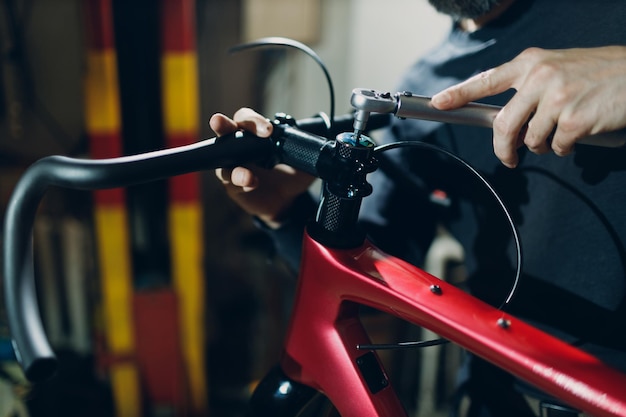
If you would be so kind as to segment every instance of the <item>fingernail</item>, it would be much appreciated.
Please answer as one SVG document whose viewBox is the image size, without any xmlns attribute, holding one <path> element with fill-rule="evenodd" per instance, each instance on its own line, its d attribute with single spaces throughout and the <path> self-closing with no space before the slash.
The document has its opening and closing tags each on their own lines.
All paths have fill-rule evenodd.
<svg viewBox="0 0 626 417">
<path fill-rule="evenodd" d="M 450 103 L 451 102 L 451 98 L 450 94 L 444 91 L 444 92 L 437 93 L 437 94 L 433 96 L 431 100 L 433 104 L 440 105 L 446 105 Z"/>
</svg>

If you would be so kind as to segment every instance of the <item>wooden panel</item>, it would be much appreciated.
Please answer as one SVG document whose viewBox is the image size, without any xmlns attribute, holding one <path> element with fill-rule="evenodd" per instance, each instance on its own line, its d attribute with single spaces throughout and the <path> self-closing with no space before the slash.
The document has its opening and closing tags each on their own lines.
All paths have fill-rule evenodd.
<svg viewBox="0 0 626 417">
<path fill-rule="evenodd" d="M 320 35 L 320 12 L 321 6 L 319 0 L 245 0 L 243 12 L 244 22 L 244 39 L 248 41 L 267 36 L 281 36 L 291 38 L 309 44 L 317 42 Z"/>
</svg>

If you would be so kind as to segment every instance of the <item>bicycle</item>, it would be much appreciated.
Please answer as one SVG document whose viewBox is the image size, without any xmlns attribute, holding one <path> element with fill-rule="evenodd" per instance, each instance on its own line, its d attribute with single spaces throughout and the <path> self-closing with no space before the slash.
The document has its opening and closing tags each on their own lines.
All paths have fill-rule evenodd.
<svg viewBox="0 0 626 417">
<path fill-rule="evenodd" d="M 271 140 L 261 139 L 247 132 L 239 132 L 177 148 L 106 160 L 85 160 L 54 156 L 43 158 L 29 168 L 17 184 L 6 212 L 4 246 L 5 301 L 16 354 L 28 379 L 35 382 L 48 378 L 56 369 L 55 356 L 46 338 L 37 306 L 30 236 L 37 206 L 48 187 L 55 186 L 88 190 L 126 186 L 195 171 L 255 162 L 269 167 L 281 162 L 323 179 L 324 185 L 317 218 L 307 229 L 303 243 L 301 270 L 290 323 L 280 363 L 259 384 L 251 400 L 252 415 L 297 416 L 321 391 L 343 417 L 374 417 L 406 415 L 386 372 L 359 319 L 359 306 L 364 305 L 428 329 L 490 362 L 572 407 L 597 416 L 626 416 L 626 375 L 604 364 L 596 358 L 484 302 L 404 261 L 384 253 L 371 244 L 358 228 L 357 219 L 361 201 L 371 190 L 365 176 L 376 169 L 376 156 L 384 149 L 362 134 L 369 129 L 386 123 L 390 113 L 400 117 L 489 126 L 499 108 L 475 103 L 453 112 L 438 112 L 428 105 L 430 99 L 405 92 L 393 94 L 366 89 L 355 89 L 351 101 L 356 113 L 340 119 L 319 117 L 297 121 L 285 115 L 276 116 Z M 608 139 L 607 146 L 623 146 Z"/>
</svg>

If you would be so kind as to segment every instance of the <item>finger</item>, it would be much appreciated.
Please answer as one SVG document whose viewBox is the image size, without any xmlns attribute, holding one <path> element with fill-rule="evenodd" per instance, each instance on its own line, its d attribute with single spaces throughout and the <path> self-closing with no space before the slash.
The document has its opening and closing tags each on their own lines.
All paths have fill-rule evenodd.
<svg viewBox="0 0 626 417">
<path fill-rule="evenodd" d="M 511 88 L 522 75 L 519 67 L 510 63 L 506 63 L 498 67 L 480 73 L 458 84 L 448 88 L 436 94 L 432 98 L 433 107 L 443 110 L 457 108 L 468 103 L 488 96 L 492 96 L 507 90 Z"/>
<path fill-rule="evenodd" d="M 503 107 L 494 120 L 493 127 L 493 140 L 494 152 L 504 165 L 511 168 L 516 166 L 518 162 L 517 150 L 520 145 L 520 136 L 525 128 L 526 123 L 536 106 L 536 100 L 531 97 L 527 97 L 522 94 L 518 93 Z"/>
<path fill-rule="evenodd" d="M 223 168 L 216 168 L 215 173 L 216 177 L 220 180 L 222 184 L 226 185 L 231 183 L 231 179 L 230 181 L 232 171 L 231 169 Z"/>
<path fill-rule="evenodd" d="M 259 181 L 257 177 L 249 169 L 242 167 L 236 167 L 232 169 L 226 168 L 219 168 L 215 170 L 215 175 L 230 192 L 236 193 L 252 191 L 258 187 Z"/>
<path fill-rule="evenodd" d="M 552 141 L 551 147 L 554 153 L 559 156 L 565 156 L 571 153 L 573 150 L 574 145 L 579 138 L 573 137 L 567 133 L 567 135 L 558 130 L 558 126 Z"/>
<path fill-rule="evenodd" d="M 238 129 L 237 124 L 231 119 L 221 113 L 217 113 L 212 115 L 209 121 L 209 125 L 214 132 L 219 136 L 232 132 Z"/>
<path fill-rule="evenodd" d="M 589 130 L 583 127 L 591 124 L 586 123 L 583 115 L 575 119 L 565 114 L 562 114 L 557 122 L 551 146 L 554 153 L 560 156 L 564 156 L 571 153 L 577 140 L 589 134 Z"/>
<path fill-rule="evenodd" d="M 251 170 L 243 167 L 235 167 L 232 171 L 230 177 L 232 184 L 242 188 L 244 192 L 252 191 L 257 187 L 259 182 L 258 179 Z"/>
<path fill-rule="evenodd" d="M 551 147 L 555 154 L 562 156 L 569 155 L 572 151 L 577 140 L 586 135 L 578 132 L 573 132 L 557 124 L 552 141 Z"/>
<path fill-rule="evenodd" d="M 556 124 L 556 119 L 552 116 L 547 114 L 545 110 L 540 106 L 529 122 L 522 142 L 528 147 L 531 152 L 538 154 L 544 154 L 549 152 L 553 134 Z"/>
<path fill-rule="evenodd" d="M 233 118 L 239 127 L 252 132 L 261 137 L 268 137 L 272 134 L 273 127 L 269 120 L 253 110 L 249 108 L 240 108 L 235 114 Z"/>
</svg>

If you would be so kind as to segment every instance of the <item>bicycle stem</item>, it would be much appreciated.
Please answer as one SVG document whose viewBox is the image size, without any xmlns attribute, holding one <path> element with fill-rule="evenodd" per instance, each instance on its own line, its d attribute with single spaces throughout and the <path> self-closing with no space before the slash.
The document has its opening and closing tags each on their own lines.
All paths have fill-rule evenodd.
<svg viewBox="0 0 626 417">
<path fill-rule="evenodd" d="M 417 95 L 410 92 L 400 92 L 393 94 L 370 89 L 357 88 L 352 91 L 351 104 L 356 110 L 354 125 L 355 134 L 359 135 L 365 128 L 370 113 L 389 113 L 401 119 L 416 119 L 489 128 L 493 128 L 493 123 L 498 113 L 502 110 L 501 106 L 491 105 L 475 102 L 471 102 L 459 108 L 450 110 L 439 110 L 432 106 L 430 97 Z M 613 131 L 582 137 L 577 143 L 589 145 L 613 148 L 623 147 L 626 143 L 626 130 Z"/>
</svg>

